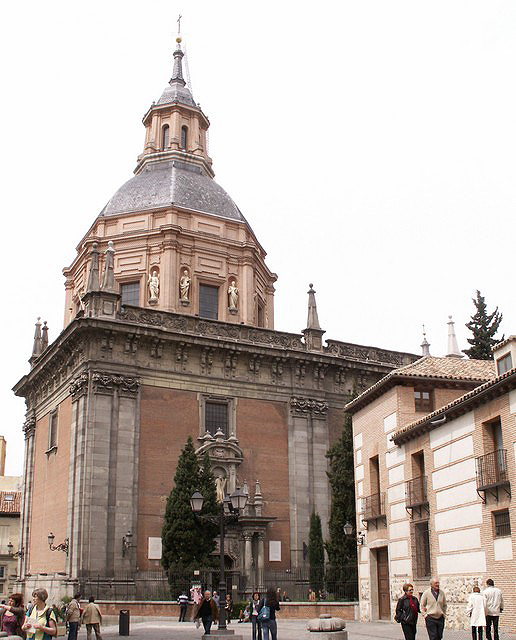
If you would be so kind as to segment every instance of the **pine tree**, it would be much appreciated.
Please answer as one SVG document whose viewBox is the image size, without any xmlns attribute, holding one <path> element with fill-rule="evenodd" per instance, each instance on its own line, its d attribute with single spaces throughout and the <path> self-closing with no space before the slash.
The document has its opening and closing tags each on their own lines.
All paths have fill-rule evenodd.
<svg viewBox="0 0 516 640">
<path fill-rule="evenodd" d="M 485 360 L 493 359 L 492 347 L 504 338 L 496 339 L 495 335 L 503 318 L 502 314 L 498 312 L 498 307 L 490 314 L 487 313 L 487 306 L 485 302 L 485 297 L 477 290 L 476 295 L 476 299 L 472 299 L 476 309 L 475 313 L 471 318 L 470 322 L 465 325 L 472 333 L 473 337 L 466 340 L 472 347 L 463 351 L 469 358 Z"/>
<path fill-rule="evenodd" d="M 311 514 L 308 551 L 309 563 L 309 577 L 310 587 L 317 593 L 324 588 L 324 549 L 320 516 L 315 512 Z"/>
<path fill-rule="evenodd" d="M 204 467 L 201 473 L 191 437 L 190 436 L 179 458 L 174 479 L 175 485 L 167 500 L 162 535 L 162 565 L 168 574 L 172 597 L 178 597 L 176 592 L 188 587 L 193 570 L 207 565 L 215 548 L 215 533 L 213 525 L 196 517 L 191 509 L 190 498 L 195 491 L 206 492 L 209 501 L 205 509 L 203 504 L 203 514 L 211 512 L 211 493 L 216 492 L 211 471 L 207 472 Z M 210 478 L 213 485 L 210 489 Z"/>
<path fill-rule="evenodd" d="M 357 578 L 357 548 L 355 536 L 345 536 L 343 532 L 344 524 L 349 523 L 354 525 L 356 521 L 352 421 L 352 414 L 346 413 L 344 417 L 343 429 L 340 437 L 327 452 L 326 456 L 329 460 L 329 470 L 327 474 L 329 481 L 332 497 L 329 525 L 329 539 L 325 543 L 329 566 L 326 577 L 327 588 L 337 598 L 353 595 Z M 356 391 L 351 399 L 357 396 Z"/>
</svg>

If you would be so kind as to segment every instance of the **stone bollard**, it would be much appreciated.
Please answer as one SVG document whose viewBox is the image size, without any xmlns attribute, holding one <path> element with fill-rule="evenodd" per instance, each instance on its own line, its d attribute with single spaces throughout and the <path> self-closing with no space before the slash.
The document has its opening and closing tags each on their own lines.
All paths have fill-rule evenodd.
<svg viewBox="0 0 516 640">
<path fill-rule="evenodd" d="M 308 630 L 317 634 L 315 640 L 348 640 L 348 633 L 345 629 L 346 625 L 345 621 L 341 618 L 334 618 L 329 614 L 321 614 L 318 618 L 309 620 L 307 627 Z"/>
</svg>

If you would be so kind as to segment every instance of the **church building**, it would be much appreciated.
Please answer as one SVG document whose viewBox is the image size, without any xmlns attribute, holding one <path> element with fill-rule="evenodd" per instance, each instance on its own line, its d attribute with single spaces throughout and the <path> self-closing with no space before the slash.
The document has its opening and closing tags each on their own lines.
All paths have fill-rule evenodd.
<svg viewBox="0 0 516 640">
<path fill-rule="evenodd" d="M 319 513 L 326 534 L 330 507 L 326 452 L 342 430 L 344 408 L 353 390 L 364 391 L 395 368 L 412 363 L 415 355 L 322 338 L 312 284 L 309 288 L 307 326 L 300 334 L 275 331 L 274 286 L 277 276 L 266 266 L 266 253 L 245 217 L 224 189 L 217 184 L 207 148 L 208 119 L 194 99 L 183 75 L 183 51 L 178 37 L 171 81 L 143 118 L 145 141 L 132 178 L 122 185 L 88 227 L 71 265 L 64 269 L 66 296 L 63 331 L 49 344 L 47 327 L 37 323 L 30 372 L 15 385 L 14 392 L 26 400 L 24 480 L 18 574 L 26 593 L 37 586 L 51 588 L 53 598 L 73 591 L 83 578 L 160 570 L 161 534 L 166 500 L 172 488 L 176 462 L 190 435 L 200 457 L 208 452 L 215 475 L 223 479 L 228 493 L 241 486 L 249 494 L 249 505 L 227 544 L 227 565 L 244 577 L 251 588 L 262 587 L 267 570 L 297 568 L 303 561 L 303 544 L 308 542 L 310 513 Z"/>
</svg>

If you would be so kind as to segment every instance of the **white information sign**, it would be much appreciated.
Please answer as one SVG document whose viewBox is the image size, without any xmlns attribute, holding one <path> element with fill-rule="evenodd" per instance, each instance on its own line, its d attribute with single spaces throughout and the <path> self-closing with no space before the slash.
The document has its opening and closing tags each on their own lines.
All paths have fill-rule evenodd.
<svg viewBox="0 0 516 640">
<path fill-rule="evenodd" d="M 274 541 L 270 540 L 269 543 L 269 561 L 281 561 L 281 541 Z"/>
<path fill-rule="evenodd" d="M 162 542 L 160 537 L 148 537 L 148 560 L 161 560 L 162 554 Z"/>
</svg>

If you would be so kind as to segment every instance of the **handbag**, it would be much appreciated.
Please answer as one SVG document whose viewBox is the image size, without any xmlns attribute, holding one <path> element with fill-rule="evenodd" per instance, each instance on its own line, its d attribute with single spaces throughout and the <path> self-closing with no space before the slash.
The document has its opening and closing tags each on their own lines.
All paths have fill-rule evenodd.
<svg viewBox="0 0 516 640">
<path fill-rule="evenodd" d="M 270 618 L 270 607 L 264 604 L 259 613 L 258 614 L 257 618 L 259 622 L 268 621 Z"/>
</svg>

